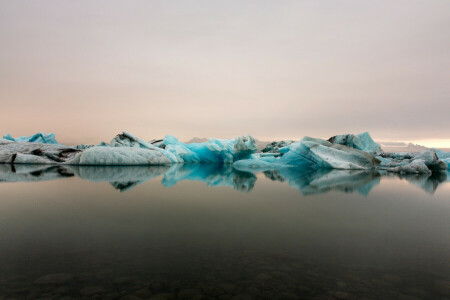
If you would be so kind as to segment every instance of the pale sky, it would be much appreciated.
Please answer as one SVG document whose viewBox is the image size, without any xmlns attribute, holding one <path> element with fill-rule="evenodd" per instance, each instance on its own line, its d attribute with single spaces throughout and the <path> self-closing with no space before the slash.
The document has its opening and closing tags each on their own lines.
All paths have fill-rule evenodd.
<svg viewBox="0 0 450 300">
<path fill-rule="evenodd" d="M 300 138 L 305 135 L 327 138 L 331 135 L 369 131 L 376 140 L 417 141 L 433 146 L 450 146 L 450 0 L 416 1 L 412 0 L 378 1 L 210 1 L 12 1 L 0 0 L 0 135 L 10 133 L 14 136 L 28 135 L 40 131 L 56 133 L 57 139 L 69 143 L 96 143 L 102 140 L 108 141 L 120 131 L 129 131 L 147 140 L 172 134 L 185 140 L 195 136 L 229 138 L 249 133 L 262 140 Z"/>
</svg>

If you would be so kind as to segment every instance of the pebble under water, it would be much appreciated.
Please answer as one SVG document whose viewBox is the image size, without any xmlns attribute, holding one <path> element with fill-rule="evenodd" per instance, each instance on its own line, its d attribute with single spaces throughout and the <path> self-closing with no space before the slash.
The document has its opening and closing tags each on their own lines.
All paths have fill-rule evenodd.
<svg viewBox="0 0 450 300">
<path fill-rule="evenodd" d="M 150 299 L 154 300 L 189 299 L 450 299 L 450 186 L 447 175 L 431 177 L 349 173 L 333 173 L 315 174 L 316 181 L 306 180 L 304 174 L 281 175 L 276 172 L 251 174 L 237 173 L 226 168 L 212 171 L 206 166 L 196 170 L 157 168 L 81 168 L 73 171 L 57 169 L 23 172 L 18 169 L 0 169 L 0 222 L 0 299 Z M 139 174 L 147 180 L 132 180 L 125 174 Z M 115 178 L 104 183 L 100 178 Z"/>
</svg>

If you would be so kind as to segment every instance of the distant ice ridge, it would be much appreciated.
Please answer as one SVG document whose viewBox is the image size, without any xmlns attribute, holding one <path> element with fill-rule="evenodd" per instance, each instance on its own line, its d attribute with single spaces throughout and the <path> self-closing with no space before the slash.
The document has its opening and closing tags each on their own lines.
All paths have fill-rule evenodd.
<svg viewBox="0 0 450 300">
<path fill-rule="evenodd" d="M 120 133 L 109 143 L 103 142 L 96 146 L 86 145 L 80 145 L 73 147 L 60 145 L 55 139 L 53 134 L 48 135 L 41 133 L 28 137 L 14 138 L 8 134 L 0 142 L 0 163 L 91 165 L 168 165 L 176 163 L 209 163 L 232 164 L 235 169 L 243 171 L 266 171 L 284 168 L 312 169 L 372 170 L 376 169 L 399 173 L 431 174 L 433 172 L 446 171 L 450 154 L 430 149 L 417 153 L 384 153 L 379 144 L 373 141 L 368 133 L 338 135 L 326 140 L 308 137 L 296 142 L 290 141 L 273 142 L 267 145 L 262 152 L 258 152 L 254 138 L 248 135 L 238 137 L 234 139 L 219 139 L 213 138 L 201 143 L 183 143 L 173 136 L 167 135 L 164 139 L 154 140 L 147 142 L 127 132 Z"/>
<path fill-rule="evenodd" d="M 34 142 L 38 143 L 55 144 L 60 144 L 56 141 L 55 137 L 55 134 L 51 133 L 52 134 L 46 134 L 42 132 L 26 137 L 21 137 L 13 138 L 10 134 L 6 134 L 3 138 L 4 139 L 12 141 L 21 142 Z"/>
</svg>

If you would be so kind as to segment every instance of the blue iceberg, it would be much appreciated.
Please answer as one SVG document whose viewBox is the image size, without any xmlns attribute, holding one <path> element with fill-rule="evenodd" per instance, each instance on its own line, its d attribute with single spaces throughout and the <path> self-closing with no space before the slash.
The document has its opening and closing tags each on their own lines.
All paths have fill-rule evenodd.
<svg viewBox="0 0 450 300">
<path fill-rule="evenodd" d="M 339 144 L 334 144 L 328 141 L 309 137 L 305 137 L 300 142 L 296 142 L 279 149 L 279 154 L 270 155 L 264 154 L 256 154 L 250 159 L 237 161 L 234 165 L 237 169 L 244 170 L 255 170 L 269 168 L 289 167 L 309 168 L 340 169 L 346 169 L 369 170 L 377 167 L 380 161 L 370 154 L 366 152 Z"/>
<path fill-rule="evenodd" d="M 334 144 L 338 144 L 357 149 L 366 152 L 373 154 L 377 154 L 382 152 L 381 146 L 373 140 L 368 132 L 357 134 L 349 134 L 339 135 L 331 137 L 328 141 Z"/>
<path fill-rule="evenodd" d="M 50 134 L 46 134 L 42 132 L 26 137 L 20 137 L 14 138 L 9 134 L 4 135 L 3 138 L 4 139 L 12 141 L 21 142 L 33 142 L 37 143 L 54 144 L 60 144 L 56 141 L 55 136 L 55 134 L 51 133 Z"/>
<path fill-rule="evenodd" d="M 449 157 L 446 153 L 430 149 L 417 153 L 385 153 L 378 144 L 374 142 L 368 133 L 338 135 L 326 140 L 308 137 L 296 142 L 290 141 L 273 142 L 269 144 L 261 151 L 257 150 L 255 139 L 250 134 L 231 139 L 221 139 L 211 138 L 207 142 L 195 143 L 182 143 L 174 136 L 168 135 L 161 139 L 146 141 L 137 137 L 130 133 L 123 132 L 112 139 L 110 143 L 103 142 L 97 145 L 88 145 L 66 146 L 58 144 L 53 134 L 40 133 L 27 137 L 14 138 L 10 135 L 5 135 L 4 139 L 0 139 L 0 163 L 17 164 L 91 165 L 96 166 L 114 166 L 169 165 L 181 163 L 226 164 L 232 165 L 237 170 L 245 172 L 264 171 L 289 167 L 303 170 L 310 169 L 371 170 L 384 170 L 388 172 L 429 174 L 446 170 Z"/>
</svg>

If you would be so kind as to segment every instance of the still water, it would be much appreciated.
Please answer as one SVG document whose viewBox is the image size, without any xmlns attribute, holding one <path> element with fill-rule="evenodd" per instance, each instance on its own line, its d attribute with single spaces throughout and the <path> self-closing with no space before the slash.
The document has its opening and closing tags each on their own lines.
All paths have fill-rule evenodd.
<svg viewBox="0 0 450 300">
<path fill-rule="evenodd" d="M 90 167 L 74 168 L 0 165 L 0 299 L 298 299 L 450 299 L 450 182 L 446 173 L 432 176 L 398 176 L 368 172 L 342 171 L 309 171 L 281 170 L 258 173 L 238 172 L 227 166 L 207 165 L 190 165 L 167 167 Z"/>
</svg>

